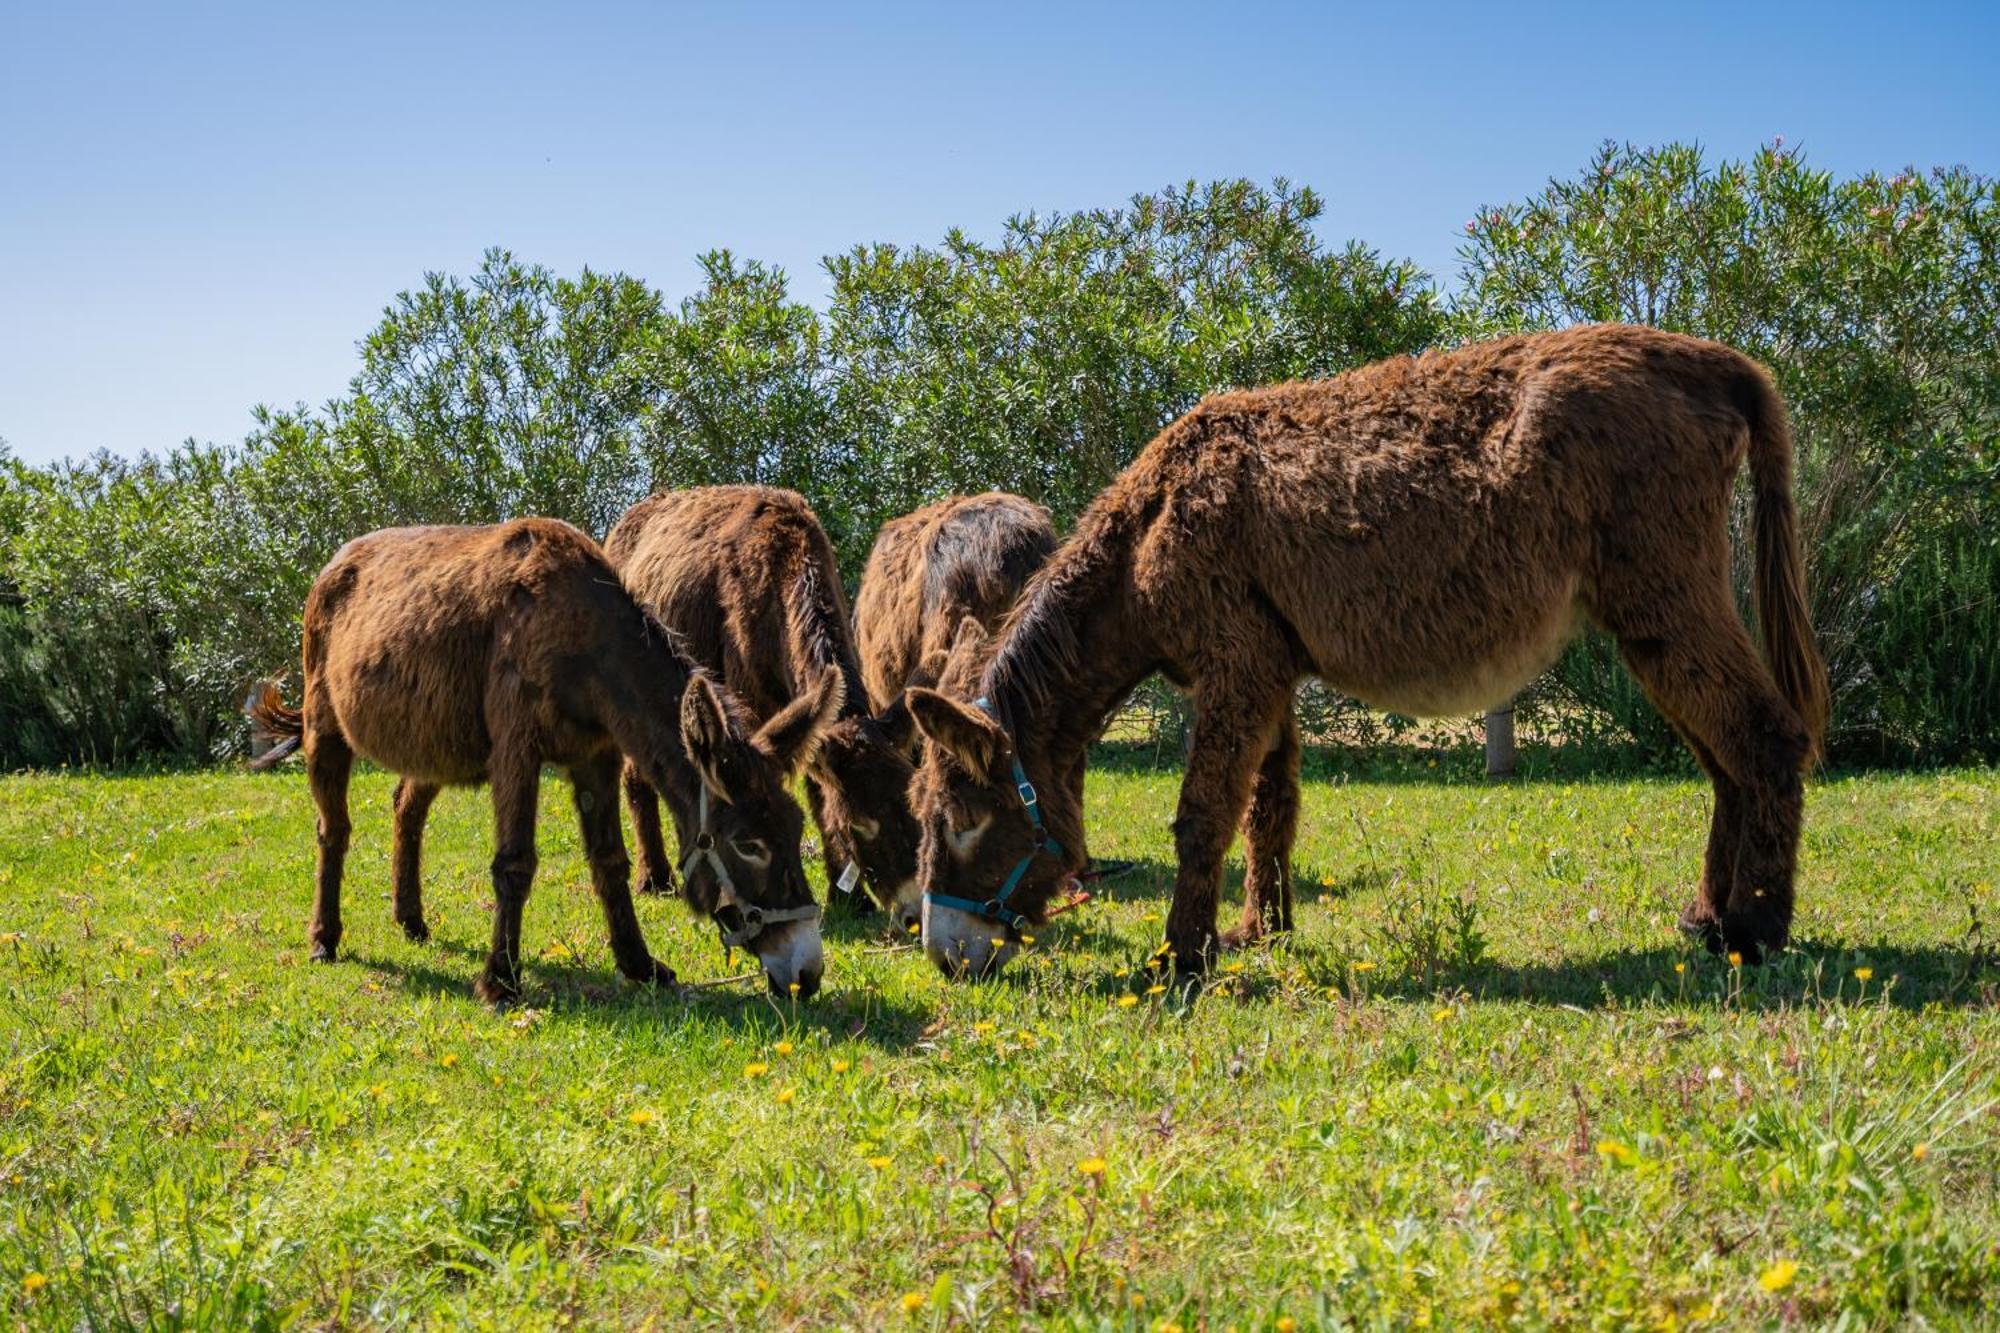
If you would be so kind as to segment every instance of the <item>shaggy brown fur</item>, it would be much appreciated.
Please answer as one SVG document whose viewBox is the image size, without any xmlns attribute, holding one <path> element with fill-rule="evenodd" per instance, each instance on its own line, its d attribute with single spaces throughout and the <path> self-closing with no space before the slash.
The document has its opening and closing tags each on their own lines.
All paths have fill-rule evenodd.
<svg viewBox="0 0 2000 1333">
<path fill-rule="evenodd" d="M 783 788 L 787 764 L 809 748 L 820 718 L 804 707 L 750 737 L 737 704 L 681 658 L 625 591 L 594 541 L 563 522 L 528 518 L 495 526 L 390 529 L 349 541 L 315 579 L 304 612 L 302 708 L 286 709 L 268 686 L 250 712 L 263 732 L 283 742 L 255 765 L 267 767 L 301 744 L 319 811 L 317 893 L 310 935 L 313 958 L 332 961 L 341 938 L 340 885 L 350 829 L 345 793 L 356 753 L 402 775 L 395 797 L 394 903 L 396 916 L 411 939 L 427 938 L 418 877 L 422 827 L 440 785 L 490 783 L 496 814 L 493 941 L 478 993 L 495 1002 L 518 995 L 521 915 L 536 864 L 534 831 L 541 766 L 563 765 L 572 780 L 585 849 L 619 969 L 634 980 L 672 982 L 673 972 L 649 956 L 628 890 L 629 866 L 617 820 L 617 780 L 621 750 L 665 793 L 683 831 L 693 831 L 704 779 L 716 795 L 709 823 L 743 897 L 767 910 L 809 903 L 798 853 L 802 816 Z M 717 883 L 690 897 L 713 913 Z M 720 904 L 724 926 L 741 909 Z"/>
<path fill-rule="evenodd" d="M 1191 684 L 1199 716 L 1175 826 L 1179 868 L 1166 936 L 1182 968 L 1199 968 L 1213 958 L 1220 863 L 1297 680 L 1309 673 L 1376 705 L 1419 714 L 1469 712 L 1507 697 L 1548 665 L 1585 615 L 1615 637 L 1627 664 L 1712 777 L 1717 801 L 1704 873 L 1683 924 L 1750 958 L 1787 942 L 1805 768 L 1826 718 L 1826 676 L 1809 627 L 1791 488 L 1791 446 L 1783 405 L 1763 369 L 1729 347 L 1643 328 L 1596 325 L 1379 363 L 1329 380 L 1215 395 L 1164 430 L 1088 509 L 1072 539 L 1030 583 L 980 684 L 1000 720 L 935 691 L 912 690 L 911 707 L 928 745 L 916 784 L 925 889 L 982 901 L 1035 843 L 1007 776 L 1015 752 L 1037 784 L 1072 765 L 1108 710 L 1146 673 L 1161 668 Z M 1747 456 L 1754 493 L 1756 586 L 1768 669 L 1734 613 L 1726 522 L 1734 478 Z M 994 957 L 974 936 L 994 928 L 968 914 L 926 947 L 942 967 L 979 969 Z M 1081 828 L 1081 810 L 1061 782 L 1041 785 L 1043 818 L 1067 850 Z M 1040 855 L 1014 901 L 1022 911 L 1042 912 L 1068 866 Z"/>
<path fill-rule="evenodd" d="M 794 491 L 752 486 L 722 486 L 654 495 L 627 510 L 606 538 L 606 553 L 635 597 L 672 630 L 684 652 L 715 671 L 755 717 L 771 717 L 831 679 L 840 684 L 843 702 L 808 768 L 808 790 L 823 837 L 830 886 L 855 862 L 884 908 L 904 908 L 914 923 L 917 829 L 907 801 L 912 768 L 907 752 L 911 727 L 899 693 L 876 718 L 868 710 L 833 549 L 810 506 Z M 641 848 L 641 870 L 650 888 L 670 884 L 650 786 L 628 766 L 626 790 Z"/>
<path fill-rule="evenodd" d="M 1057 547 L 1048 511 L 1023 498 L 999 491 L 974 496 L 949 496 L 883 525 L 870 552 L 855 603 L 856 641 L 871 708 L 889 709 L 912 682 L 936 680 L 938 664 L 967 616 L 994 630 L 1013 606 L 1023 585 Z"/>
</svg>

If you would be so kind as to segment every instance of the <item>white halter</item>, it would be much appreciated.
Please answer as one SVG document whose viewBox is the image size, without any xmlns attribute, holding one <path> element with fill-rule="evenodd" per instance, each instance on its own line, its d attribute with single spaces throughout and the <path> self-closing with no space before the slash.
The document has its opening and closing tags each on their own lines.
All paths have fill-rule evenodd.
<svg viewBox="0 0 2000 1333">
<path fill-rule="evenodd" d="M 725 949 L 747 947 L 769 927 L 801 920 L 818 920 L 822 910 L 816 902 L 794 908 L 768 909 L 744 902 L 737 893 L 725 864 L 716 848 L 714 835 L 709 826 L 709 792 L 706 782 L 699 785 L 698 824 L 693 847 L 681 864 L 680 871 L 683 883 L 689 882 L 692 869 L 705 859 L 718 879 L 718 896 L 711 915 L 731 906 L 737 907 L 743 923 L 739 929 L 731 932 L 716 921 Z"/>
</svg>

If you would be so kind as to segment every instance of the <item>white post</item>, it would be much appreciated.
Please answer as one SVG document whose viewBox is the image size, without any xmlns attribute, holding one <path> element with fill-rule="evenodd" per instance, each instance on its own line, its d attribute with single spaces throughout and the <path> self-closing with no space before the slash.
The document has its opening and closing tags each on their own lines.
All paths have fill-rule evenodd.
<svg viewBox="0 0 2000 1333">
<path fill-rule="evenodd" d="M 1511 700 L 1502 708 L 1489 711 L 1485 717 L 1485 739 L 1486 771 L 1488 778 L 1505 778 L 1513 776 L 1516 763 L 1514 704 Z"/>
</svg>

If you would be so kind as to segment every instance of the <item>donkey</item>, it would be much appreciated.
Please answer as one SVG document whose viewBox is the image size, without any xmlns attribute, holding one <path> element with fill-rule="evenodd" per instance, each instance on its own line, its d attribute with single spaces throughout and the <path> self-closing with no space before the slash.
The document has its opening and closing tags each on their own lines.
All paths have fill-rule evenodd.
<svg viewBox="0 0 2000 1333">
<path fill-rule="evenodd" d="M 899 694 L 871 716 L 856 657 L 834 551 L 811 507 L 795 492 L 759 486 L 721 486 L 655 495 L 629 508 L 606 538 L 606 553 L 632 594 L 671 629 L 685 652 L 719 675 L 755 718 L 774 717 L 834 682 L 843 694 L 807 771 L 807 790 L 822 837 L 830 885 L 848 892 L 864 877 L 877 901 L 907 928 L 919 920 L 920 898 L 915 879 L 918 831 L 908 803 L 911 725 Z M 640 847 L 642 886 L 659 892 L 671 886 L 651 783 L 635 765 L 627 765 L 625 789 Z"/>
<path fill-rule="evenodd" d="M 1624 661 L 1712 779 L 1716 801 L 1703 873 L 1681 924 L 1710 945 L 1756 959 L 1788 942 L 1804 784 L 1827 715 L 1827 677 L 1808 622 L 1784 405 L 1763 368 L 1719 344 L 1634 326 L 1587 326 L 1377 363 L 1329 380 L 1215 394 L 1163 430 L 1088 508 L 1072 538 L 1028 584 L 969 702 L 925 687 L 910 691 L 911 712 L 926 741 L 913 795 L 923 831 L 924 948 L 947 974 L 987 974 L 1012 954 L 1019 926 L 1040 920 L 1064 875 L 1078 865 L 1081 809 L 1066 774 L 1109 710 L 1149 671 L 1163 670 L 1192 689 L 1198 719 L 1174 827 L 1178 870 L 1165 938 L 1178 969 L 1198 972 L 1216 958 L 1220 863 L 1297 681 L 1309 673 L 1376 705 L 1420 716 L 1469 712 L 1506 698 L 1551 663 L 1585 616 L 1616 638 Z M 1729 581 L 1728 513 L 1735 478 L 1747 455 L 1754 505 L 1754 576 L 1767 668 L 1737 617 Z"/>
<path fill-rule="evenodd" d="M 911 683 L 934 684 L 963 620 L 970 616 L 989 631 L 996 628 L 1012 608 L 1024 584 L 1057 548 L 1056 536 L 1047 510 L 1021 497 L 1001 492 L 989 492 L 976 496 L 949 496 L 887 523 L 880 529 L 865 565 L 855 603 L 855 636 L 870 707 L 880 712 L 893 706 Z"/>
<path fill-rule="evenodd" d="M 316 577 L 303 612 L 303 706 L 287 709 L 267 682 L 249 710 L 262 735 L 279 742 L 251 766 L 264 769 L 302 748 L 319 817 L 317 891 L 309 939 L 314 960 L 334 961 L 341 936 L 340 885 L 350 831 L 346 788 L 357 753 L 396 773 L 393 884 L 395 917 L 412 940 L 427 939 L 419 879 L 422 829 L 440 786 L 491 784 L 496 822 L 494 935 L 477 994 L 497 1004 L 519 996 L 520 923 L 536 864 L 534 835 L 540 770 L 548 762 L 568 770 L 592 877 L 620 972 L 635 981 L 671 984 L 675 973 L 648 953 L 633 907 L 616 799 L 621 750 L 667 795 L 689 856 L 689 900 L 716 920 L 726 939 L 757 950 L 774 993 L 810 997 L 824 971 L 817 918 L 798 857 L 803 816 L 784 789 L 787 772 L 806 761 L 839 700 L 838 681 L 808 696 L 752 734 L 740 704 L 675 652 L 664 631 L 631 600 L 596 543 L 568 523 L 522 518 L 495 526 L 386 529 L 348 542 Z"/>
</svg>

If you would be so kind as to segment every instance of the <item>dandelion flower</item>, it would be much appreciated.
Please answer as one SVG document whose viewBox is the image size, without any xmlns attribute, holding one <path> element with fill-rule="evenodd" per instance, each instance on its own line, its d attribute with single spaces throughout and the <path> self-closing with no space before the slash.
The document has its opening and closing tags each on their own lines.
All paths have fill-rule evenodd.
<svg viewBox="0 0 2000 1333">
<path fill-rule="evenodd" d="M 1359 960 L 1351 963 L 1351 970 L 1357 972 L 1367 972 L 1375 970 L 1377 965 L 1374 962 L 1366 960 Z"/>
<path fill-rule="evenodd" d="M 1596 1148 L 1598 1154 L 1621 1165 L 1630 1165 L 1638 1156 L 1629 1145 L 1617 1140 L 1608 1139 L 1597 1143 Z"/>
<path fill-rule="evenodd" d="M 1164 993 L 1168 987 L 1161 983 L 1156 983 L 1149 987 L 1146 993 L 1148 995 L 1156 995 Z"/>
<path fill-rule="evenodd" d="M 1297 1326 L 1296 1320 L 1289 1316 L 1280 1316 L 1274 1323 L 1275 1333 L 1295 1333 Z"/>
<path fill-rule="evenodd" d="M 1137 996 L 1128 993 L 1120 996 L 1117 1002 L 1120 1008 L 1128 1008 L 1136 1006 L 1139 1002 Z"/>
<path fill-rule="evenodd" d="M 1743 956 L 1741 952 L 1737 951 L 1731 951 L 1727 956 L 1729 965 L 1733 968 L 1738 968 L 1742 966 L 1743 962 Z"/>
<path fill-rule="evenodd" d="M 643 1108 L 632 1111 L 627 1117 L 630 1123 L 636 1126 L 644 1126 L 653 1122 L 657 1118 L 654 1110 Z"/>
<path fill-rule="evenodd" d="M 992 1021 L 980 1021 L 973 1024 L 971 1029 L 974 1034 L 981 1036 L 989 1034 L 995 1030 L 997 1024 Z"/>
<path fill-rule="evenodd" d="M 453 1067 L 458 1063 L 459 1057 L 454 1053 L 447 1053 L 439 1057 L 438 1062 L 441 1067 L 448 1069 Z"/>
<path fill-rule="evenodd" d="M 1436 1009 L 1433 1014 L 1433 1020 L 1437 1023 L 1444 1023 L 1453 1016 L 1453 1011 L 1449 1006 Z"/>
<path fill-rule="evenodd" d="M 1020 941 L 1023 946 L 1032 946 L 1035 942 L 1034 935 L 1022 934 Z"/>
<path fill-rule="evenodd" d="M 48 1278 L 37 1270 L 26 1274 L 22 1280 L 22 1288 L 25 1294 L 32 1296 L 39 1292 L 48 1285 Z"/>
<path fill-rule="evenodd" d="M 1857 967 L 1854 971 L 1855 978 L 1864 983 L 1872 979 L 1874 974 L 1872 967 Z"/>
<path fill-rule="evenodd" d="M 1765 1291 L 1775 1293 L 1783 1290 L 1792 1284 L 1798 1270 L 1798 1263 L 1789 1259 L 1782 1259 L 1775 1262 L 1763 1271 L 1758 1280 L 1759 1284 Z"/>
<path fill-rule="evenodd" d="M 847 1073 L 851 1068 L 851 1060 L 840 1058 L 832 1061 L 831 1066 L 832 1072 L 837 1075 Z"/>
<path fill-rule="evenodd" d="M 1930 1149 L 1928 1143 L 1920 1142 L 1913 1146 L 1911 1153 L 1913 1159 L 1919 1162 L 1923 1161 L 1928 1157 Z"/>
<path fill-rule="evenodd" d="M 1101 1157 L 1091 1157 L 1080 1161 L 1077 1165 L 1077 1170 L 1082 1174 L 1095 1177 L 1102 1177 L 1107 1171 L 1107 1161 Z"/>
<path fill-rule="evenodd" d="M 791 1087 L 786 1087 L 778 1092 L 776 1096 L 777 1103 L 781 1105 L 789 1105 L 793 1103 L 797 1091 Z"/>
<path fill-rule="evenodd" d="M 927 1300 L 926 1294 L 918 1291 L 911 1291 L 904 1294 L 901 1298 L 900 1305 L 905 1314 L 913 1314 L 922 1308 Z"/>
<path fill-rule="evenodd" d="M 744 1065 L 743 1076 L 747 1079 L 761 1078 L 769 1072 L 769 1064 L 762 1062 L 752 1062 Z"/>
<path fill-rule="evenodd" d="M 892 1163 L 892 1159 L 886 1155 L 875 1155 L 867 1159 L 868 1165 L 877 1170 L 886 1170 Z"/>
<path fill-rule="evenodd" d="M 796 982 L 791 982 L 788 986 L 789 993 L 794 996 L 798 995 L 801 989 L 800 984 Z"/>
<path fill-rule="evenodd" d="M 916 923 L 912 923 L 907 929 L 907 934 L 911 936 L 916 936 L 920 934 L 920 924 Z"/>
<path fill-rule="evenodd" d="M 773 1045 L 773 1051 L 780 1056 L 787 1056 L 793 1053 L 794 1049 L 794 1044 L 789 1041 L 779 1041 Z"/>
<path fill-rule="evenodd" d="M 1677 974 L 1684 974 L 1686 970 L 1686 964 L 1684 961 L 1676 962 L 1674 969 Z"/>
</svg>

